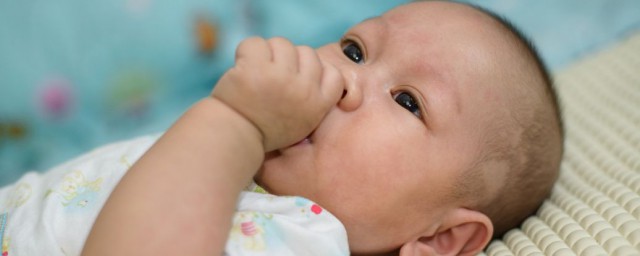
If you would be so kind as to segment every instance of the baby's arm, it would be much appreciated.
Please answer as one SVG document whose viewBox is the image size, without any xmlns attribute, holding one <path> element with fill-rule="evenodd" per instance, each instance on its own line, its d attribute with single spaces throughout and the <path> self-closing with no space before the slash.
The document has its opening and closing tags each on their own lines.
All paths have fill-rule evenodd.
<svg viewBox="0 0 640 256">
<path fill-rule="evenodd" d="M 219 80 L 212 94 L 191 107 L 126 174 L 111 195 L 97 219 L 84 247 L 83 255 L 221 255 L 225 245 L 238 195 L 243 187 L 247 185 L 263 161 L 265 152 L 291 145 L 310 133 L 333 105 L 338 101 L 343 89 L 343 79 L 333 67 L 323 66 L 314 51 L 307 47 L 296 47 L 286 40 L 279 38 L 268 40 L 253 37 L 241 43 L 236 54 L 236 65 Z"/>
</svg>

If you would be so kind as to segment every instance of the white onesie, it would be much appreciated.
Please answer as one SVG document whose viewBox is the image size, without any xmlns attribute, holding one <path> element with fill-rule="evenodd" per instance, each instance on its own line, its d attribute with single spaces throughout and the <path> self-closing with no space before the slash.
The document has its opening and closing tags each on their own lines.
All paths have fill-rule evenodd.
<svg viewBox="0 0 640 256">
<path fill-rule="evenodd" d="M 27 174 L 10 186 L 0 189 L 0 240 L 2 244 L 1 256 L 42 255 L 79 255 L 94 221 L 109 195 L 126 171 L 156 140 L 158 136 L 149 136 L 104 146 L 54 168 L 43 174 L 33 172 Z M 349 255 L 346 232 L 343 225 L 330 213 L 318 205 L 302 197 L 285 197 L 271 195 L 252 183 L 240 196 L 229 237 L 225 251 L 225 255 Z M 189 239 L 187 234 L 176 234 L 176 239 Z"/>
</svg>

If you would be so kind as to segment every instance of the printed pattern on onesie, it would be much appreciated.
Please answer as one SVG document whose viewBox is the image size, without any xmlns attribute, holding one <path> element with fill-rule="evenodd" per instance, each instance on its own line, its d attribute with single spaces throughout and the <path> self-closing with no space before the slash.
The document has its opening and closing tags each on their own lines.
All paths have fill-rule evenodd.
<svg viewBox="0 0 640 256">
<path fill-rule="evenodd" d="M 42 255 L 79 255 L 95 219 L 115 186 L 130 167 L 156 140 L 158 136 L 148 136 L 136 139 L 104 146 L 58 166 L 44 173 L 28 172 L 14 184 L 0 189 L 0 228 L 1 256 Z M 299 197 L 281 197 L 269 194 L 263 189 L 252 183 L 240 196 L 226 248 L 225 255 L 349 255 L 346 232 L 342 224 L 329 212 L 309 200 Z"/>
<path fill-rule="evenodd" d="M 1 256 L 44 255 L 79 255 L 94 221 L 112 190 L 129 168 L 155 141 L 158 136 L 147 136 L 133 140 L 106 145 L 70 161 L 62 164 L 44 173 L 31 172 L 26 174 L 15 183 L 7 187 L 0 188 L 0 226 Z"/>
<path fill-rule="evenodd" d="M 292 196 L 277 196 L 269 194 L 253 182 L 241 193 L 238 208 L 233 218 L 233 225 L 226 246 L 225 255 L 249 255 L 253 256 L 280 255 L 349 255 L 349 251 L 346 230 L 340 221 L 333 215 L 315 203 L 302 197 Z"/>
</svg>

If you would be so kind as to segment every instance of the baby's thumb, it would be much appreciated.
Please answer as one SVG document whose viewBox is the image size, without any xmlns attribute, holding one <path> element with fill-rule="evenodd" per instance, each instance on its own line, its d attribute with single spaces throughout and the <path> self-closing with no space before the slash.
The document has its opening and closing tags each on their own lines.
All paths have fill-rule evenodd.
<svg viewBox="0 0 640 256">
<path fill-rule="evenodd" d="M 342 97 L 345 90 L 345 80 L 341 72 L 334 66 L 326 62 L 322 62 L 323 70 L 321 81 L 321 86 L 320 90 L 329 108 L 337 104 Z"/>
</svg>

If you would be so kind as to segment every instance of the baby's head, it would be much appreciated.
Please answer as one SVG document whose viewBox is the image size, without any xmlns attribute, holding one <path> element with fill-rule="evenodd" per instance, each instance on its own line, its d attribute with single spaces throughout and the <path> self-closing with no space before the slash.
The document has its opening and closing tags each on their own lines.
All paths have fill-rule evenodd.
<svg viewBox="0 0 640 256">
<path fill-rule="evenodd" d="M 537 56 L 520 36 L 501 20 L 475 8 L 455 3 L 439 2 L 417 2 L 396 8 L 379 17 L 369 19 L 350 29 L 340 41 L 317 49 L 321 60 L 336 66 L 344 75 L 346 86 L 344 98 L 334 107 L 308 139 L 292 147 L 269 153 L 255 180 L 273 194 L 304 196 L 318 203 L 336 216 L 346 226 L 351 252 L 364 254 L 400 251 L 404 255 L 420 252 L 463 254 L 477 252 L 487 244 L 493 233 L 499 234 L 518 225 L 524 218 L 533 213 L 548 194 L 557 176 L 562 150 L 562 132 L 557 103 L 547 74 Z"/>
</svg>

